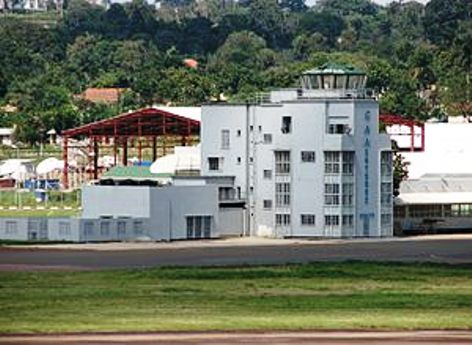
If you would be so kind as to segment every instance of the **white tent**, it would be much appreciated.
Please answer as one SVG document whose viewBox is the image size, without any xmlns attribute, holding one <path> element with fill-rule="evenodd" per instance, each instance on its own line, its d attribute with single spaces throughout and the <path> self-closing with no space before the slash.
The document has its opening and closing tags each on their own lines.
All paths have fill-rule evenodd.
<svg viewBox="0 0 472 345">
<path fill-rule="evenodd" d="M 16 180 L 24 180 L 29 177 L 29 175 L 33 173 L 33 165 L 29 159 L 11 159 L 3 161 L 0 165 L 0 177 L 8 177 L 12 178 Z"/>
<path fill-rule="evenodd" d="M 156 174 L 174 174 L 178 171 L 184 170 L 187 171 L 191 171 L 200 170 L 201 166 L 200 151 L 200 146 L 190 146 L 188 147 L 175 147 L 174 154 L 167 155 L 156 160 L 150 167 L 151 173 Z"/>
<path fill-rule="evenodd" d="M 58 158 L 47 158 L 39 163 L 36 168 L 36 172 L 39 176 L 40 175 L 46 174 L 55 171 L 62 171 L 64 166 L 64 162 L 61 160 L 56 159 Z"/>
</svg>

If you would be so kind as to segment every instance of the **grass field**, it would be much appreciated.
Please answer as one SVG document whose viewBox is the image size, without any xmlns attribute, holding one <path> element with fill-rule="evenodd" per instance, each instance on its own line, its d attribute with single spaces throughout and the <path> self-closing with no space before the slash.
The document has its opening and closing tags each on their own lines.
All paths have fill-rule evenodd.
<svg viewBox="0 0 472 345">
<path fill-rule="evenodd" d="M 20 210 L 0 210 L 0 217 L 66 217 L 77 216 L 80 214 L 80 210 L 76 209 L 69 210 L 59 209 L 52 209 L 54 210 L 49 209 L 39 210 L 35 209 L 27 210 L 22 209 Z"/>
<path fill-rule="evenodd" d="M 472 266 L 454 266 L 430 264 L 394 264 L 347 262 L 265 267 L 225 268 L 168 268 L 83 272 L 0 272 L 0 332 L 123 331 L 184 330 L 305 329 L 472 329 Z"/>
</svg>

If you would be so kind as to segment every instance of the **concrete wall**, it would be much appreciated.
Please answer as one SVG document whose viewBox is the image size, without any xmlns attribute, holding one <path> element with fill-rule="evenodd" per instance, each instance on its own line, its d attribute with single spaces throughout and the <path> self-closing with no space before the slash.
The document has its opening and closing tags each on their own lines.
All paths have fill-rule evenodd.
<svg viewBox="0 0 472 345">
<path fill-rule="evenodd" d="M 81 219 L 79 225 L 79 232 L 80 242 L 103 241 L 117 241 L 130 240 L 140 238 L 153 238 L 150 232 L 149 222 L 149 218 L 138 218 L 133 218 L 96 219 Z"/>
<path fill-rule="evenodd" d="M 212 230 L 219 228 L 218 219 L 218 185 L 206 185 L 204 186 L 183 186 L 175 187 L 171 186 L 162 188 L 155 188 L 151 190 L 150 212 L 151 212 L 150 224 L 152 237 L 166 240 L 173 239 L 186 239 L 187 235 L 186 216 L 209 216 L 213 217 L 212 226 Z"/>
<path fill-rule="evenodd" d="M 382 150 L 390 150 L 391 146 L 388 136 L 378 133 L 378 104 L 372 99 L 336 99 L 314 99 L 246 106 L 222 105 L 211 105 L 203 107 L 202 116 L 202 172 L 211 176 L 235 175 L 235 187 L 239 187 L 244 192 L 248 183 L 247 201 L 251 235 L 280 237 L 291 236 L 353 237 L 358 236 L 366 237 L 391 236 L 393 232 L 393 224 L 381 226 L 380 221 L 382 212 L 392 214 L 392 205 L 382 208 L 380 204 L 380 154 Z M 355 171 L 353 176 L 338 175 L 325 175 L 324 170 L 324 151 L 355 151 Z M 324 206 L 324 183 L 354 183 L 354 206 Z M 275 182 L 289 182 L 291 186 L 291 205 L 284 209 L 275 207 Z M 275 176 L 275 150 L 290 150 L 291 170 L 288 176 Z M 325 215 L 338 215 L 342 220 L 342 215 L 353 215 L 354 223 L 352 227 L 340 226 L 334 228 L 325 226 Z M 276 227 L 275 220 L 275 213 L 291 214 L 291 225 L 286 227 Z M 328 134 L 329 124 L 342 124 L 349 125 L 350 132 L 343 134 Z M 223 164 L 219 171 L 208 170 L 208 157 L 223 157 Z M 230 129 L 231 137 L 229 149 L 221 149 L 221 133 L 222 129 Z M 292 132 L 287 134 L 281 131 L 283 116 L 292 116 Z M 316 156 L 315 162 L 301 162 L 301 151 L 314 151 Z M 315 225 L 301 225 L 301 214 L 315 214 Z M 263 203 L 265 199 L 272 200 L 272 209 L 264 209 Z M 267 144 L 264 140 L 264 134 L 272 134 L 272 142 Z M 268 179 L 263 176 L 264 170 L 272 170 L 272 178 Z M 237 132 L 241 128 L 242 136 L 233 137 L 233 132 Z"/>
<path fill-rule="evenodd" d="M 99 218 L 103 216 L 122 217 L 130 217 L 145 218 L 150 217 L 150 187 L 144 186 L 84 186 L 82 189 L 82 218 Z"/>
</svg>

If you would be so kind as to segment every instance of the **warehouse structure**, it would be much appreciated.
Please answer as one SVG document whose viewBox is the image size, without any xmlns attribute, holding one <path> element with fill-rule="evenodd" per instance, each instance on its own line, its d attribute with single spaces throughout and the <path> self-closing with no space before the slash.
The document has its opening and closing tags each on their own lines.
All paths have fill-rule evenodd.
<svg viewBox="0 0 472 345">
<path fill-rule="evenodd" d="M 425 123 L 426 140 L 424 144 L 424 152 L 406 152 L 402 153 L 408 165 L 409 179 L 401 183 L 399 196 L 395 201 L 395 227 L 397 231 L 406 233 L 425 232 L 429 233 L 440 232 L 465 231 L 472 229 L 472 149 L 469 144 L 472 131 L 472 123 L 465 122 L 456 122 L 446 123 Z M 392 138 L 397 139 L 394 134 L 402 130 L 397 128 L 392 132 Z"/>
</svg>

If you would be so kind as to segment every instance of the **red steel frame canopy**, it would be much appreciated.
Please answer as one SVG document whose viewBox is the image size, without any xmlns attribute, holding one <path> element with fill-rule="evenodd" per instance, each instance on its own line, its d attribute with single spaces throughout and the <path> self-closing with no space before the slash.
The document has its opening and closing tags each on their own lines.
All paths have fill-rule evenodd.
<svg viewBox="0 0 472 345">
<path fill-rule="evenodd" d="M 67 130 L 62 132 L 63 140 L 63 158 L 64 162 L 63 179 L 64 188 L 68 188 L 69 183 L 68 178 L 68 158 L 69 138 L 89 137 L 93 146 L 94 158 L 93 178 L 98 179 L 98 164 L 99 144 L 104 138 L 106 142 L 113 137 L 114 155 L 114 163 L 117 163 L 118 142 L 122 145 L 123 153 L 122 161 L 123 165 L 127 165 L 128 139 L 138 138 L 138 160 L 142 160 L 142 139 L 144 138 L 152 140 L 153 161 L 157 158 L 157 137 L 161 138 L 163 143 L 163 151 L 165 155 L 166 143 L 166 138 L 173 137 L 180 137 L 182 146 L 187 146 L 194 137 L 199 136 L 200 130 L 200 121 L 192 119 L 154 108 L 145 108 L 136 111 L 119 115 L 115 117 L 95 122 Z"/>
<path fill-rule="evenodd" d="M 409 133 L 399 134 L 397 135 L 405 135 L 410 136 L 410 148 L 408 149 L 404 148 L 399 151 L 424 151 L 425 147 L 425 125 L 423 122 L 406 118 L 406 117 L 399 115 L 385 114 L 381 114 L 379 117 L 380 122 L 387 126 L 392 125 L 400 125 L 405 126 L 409 128 Z M 414 130 L 415 126 L 420 128 L 421 132 L 421 145 L 419 148 L 415 148 L 415 132 Z"/>
</svg>

